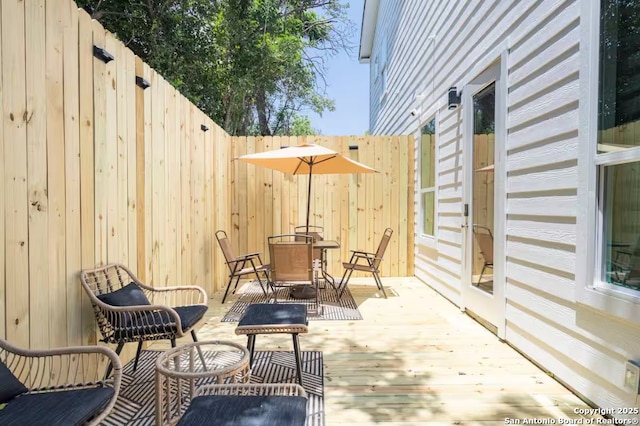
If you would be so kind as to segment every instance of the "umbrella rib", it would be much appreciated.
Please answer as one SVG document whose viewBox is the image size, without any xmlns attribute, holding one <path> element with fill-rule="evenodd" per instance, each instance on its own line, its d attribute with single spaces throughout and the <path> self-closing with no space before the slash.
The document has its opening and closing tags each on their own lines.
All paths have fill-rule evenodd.
<svg viewBox="0 0 640 426">
<path fill-rule="evenodd" d="M 293 172 L 293 174 L 297 174 L 298 170 L 299 170 L 302 163 L 304 163 L 311 167 L 315 164 L 317 164 L 325 160 L 320 161 L 317 163 L 314 162 L 315 156 L 310 156 L 308 161 L 306 158 L 308 157 L 297 157 L 300 161 L 296 167 Z M 334 156 L 335 157 L 330 157 L 332 158 L 336 157 Z"/>
<path fill-rule="evenodd" d="M 328 157 L 319 161 L 313 164 L 319 164 L 326 161 L 331 160 L 337 157 L 337 154 L 334 155 L 330 157 Z"/>
</svg>

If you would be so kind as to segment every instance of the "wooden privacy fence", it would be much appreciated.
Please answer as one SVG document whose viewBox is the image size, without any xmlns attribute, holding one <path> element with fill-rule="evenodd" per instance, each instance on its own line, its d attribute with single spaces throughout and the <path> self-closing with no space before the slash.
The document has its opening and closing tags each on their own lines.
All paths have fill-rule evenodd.
<svg viewBox="0 0 640 426">
<path fill-rule="evenodd" d="M 413 274 L 414 220 L 413 199 L 414 195 L 413 170 L 414 159 L 413 138 L 409 136 L 364 136 L 360 137 L 332 136 L 308 136 L 304 137 L 232 137 L 233 156 L 237 158 L 242 155 L 308 143 L 315 143 L 334 150 L 374 168 L 380 172 L 373 174 L 316 175 L 312 179 L 310 224 L 324 227 L 324 239 L 338 240 L 341 244 L 341 250 L 328 250 L 329 269 L 337 273 L 343 272 L 340 261 L 348 259 L 350 248 L 374 252 L 386 227 L 395 230 L 382 267 L 384 276 L 407 276 Z M 232 168 L 232 194 L 231 211 L 234 241 L 240 252 L 267 251 L 267 236 L 292 232 L 296 226 L 305 224 L 308 187 L 308 176 L 288 174 L 234 160 Z"/>
<path fill-rule="evenodd" d="M 302 223 L 306 192 L 305 179 L 238 164 L 233 158 L 241 154 L 304 141 L 293 138 L 232 138 L 70 0 L 2 0 L 0 11 L 0 39 L 2 127 L 0 141 L 0 336 L 23 347 L 43 348 L 96 343 L 95 322 L 89 300 L 82 292 L 78 277 L 79 270 L 111 262 L 125 263 L 143 280 L 155 286 L 198 284 L 211 294 L 225 285 L 227 270 L 213 233 L 217 229 L 227 229 L 240 251 L 249 248 L 265 251 L 267 234 L 290 230 L 292 225 Z M 316 142 L 332 147 L 382 171 L 375 176 L 322 177 L 314 181 L 313 222 L 324 226 L 328 237 L 342 241 L 343 253 L 332 253 L 332 266 L 336 272 L 349 247 L 373 249 L 384 227 L 391 226 L 396 231 L 384 275 L 411 275 L 413 270 L 413 141 L 405 137 L 317 138 Z M 94 56 L 94 45 L 109 52 L 115 59 L 106 63 Z M 136 84 L 137 75 L 151 83 L 146 90 Z M 350 152 L 349 145 L 359 146 Z"/>
<path fill-rule="evenodd" d="M 1 14 L 2 118 L 0 176 L 0 259 L 0 335 L 19 345 L 40 348 L 91 343 L 96 341 L 93 315 L 86 296 L 81 291 L 78 276 L 79 270 L 110 262 L 121 262 L 130 266 L 140 277 L 156 286 L 196 283 L 212 292 L 226 276 L 211 230 L 230 226 L 228 172 L 230 157 L 229 136 L 83 11 L 70 0 L 2 0 Z M 106 63 L 93 56 L 93 45 L 107 50 L 115 59 Z M 136 75 L 152 83 L 146 91 L 136 85 Z"/>
</svg>

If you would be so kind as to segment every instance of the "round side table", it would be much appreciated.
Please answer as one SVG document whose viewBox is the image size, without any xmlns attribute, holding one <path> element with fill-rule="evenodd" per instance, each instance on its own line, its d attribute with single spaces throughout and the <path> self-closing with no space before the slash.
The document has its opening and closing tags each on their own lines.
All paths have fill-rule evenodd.
<svg viewBox="0 0 640 426">
<path fill-rule="evenodd" d="M 159 355 L 156 361 L 155 379 L 156 425 L 172 425 L 177 423 L 192 399 L 196 396 L 197 388 L 201 386 L 216 384 L 227 384 L 248 383 L 250 378 L 249 352 L 246 347 L 231 341 L 203 341 L 181 345 L 166 351 Z"/>
</svg>

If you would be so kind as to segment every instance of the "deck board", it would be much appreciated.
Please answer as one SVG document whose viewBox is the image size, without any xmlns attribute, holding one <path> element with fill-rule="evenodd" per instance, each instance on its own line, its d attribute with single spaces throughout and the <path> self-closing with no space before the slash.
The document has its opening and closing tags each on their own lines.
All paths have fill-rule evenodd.
<svg viewBox="0 0 640 426">
<path fill-rule="evenodd" d="M 365 320 L 359 321 L 311 321 L 309 334 L 300 336 L 301 350 L 323 350 L 325 366 L 325 408 L 327 425 L 359 424 L 416 425 L 478 425 L 505 424 L 505 418 L 520 419 L 539 419 L 580 418 L 573 412 L 574 408 L 589 408 L 584 402 L 540 369 L 441 296 L 414 278 L 385 278 L 384 283 L 389 299 L 380 298 L 372 278 L 353 278 L 350 288 Z M 223 323 L 219 321 L 237 298 L 233 295 L 223 307 L 220 303 L 222 293 L 216 293 L 211 300 L 206 322 L 198 332 L 199 340 L 230 340 L 245 344 L 245 338 L 234 334 L 235 323 Z M 258 336 L 256 350 L 291 350 L 290 336 Z M 158 341 L 153 348 L 168 347 L 168 343 Z"/>
</svg>

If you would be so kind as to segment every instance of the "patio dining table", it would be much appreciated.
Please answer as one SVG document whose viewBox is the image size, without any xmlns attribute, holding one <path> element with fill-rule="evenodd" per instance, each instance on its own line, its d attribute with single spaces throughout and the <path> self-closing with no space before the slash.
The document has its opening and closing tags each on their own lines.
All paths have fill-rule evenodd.
<svg viewBox="0 0 640 426">
<path fill-rule="evenodd" d="M 323 278 L 326 282 L 330 282 L 333 287 L 335 287 L 335 280 L 333 276 L 327 271 L 327 250 L 334 249 L 340 249 L 340 243 L 336 241 L 330 240 L 321 240 L 316 242 L 312 245 L 316 248 L 320 250 L 321 256 L 320 261 L 321 269 L 321 273 Z"/>
</svg>

